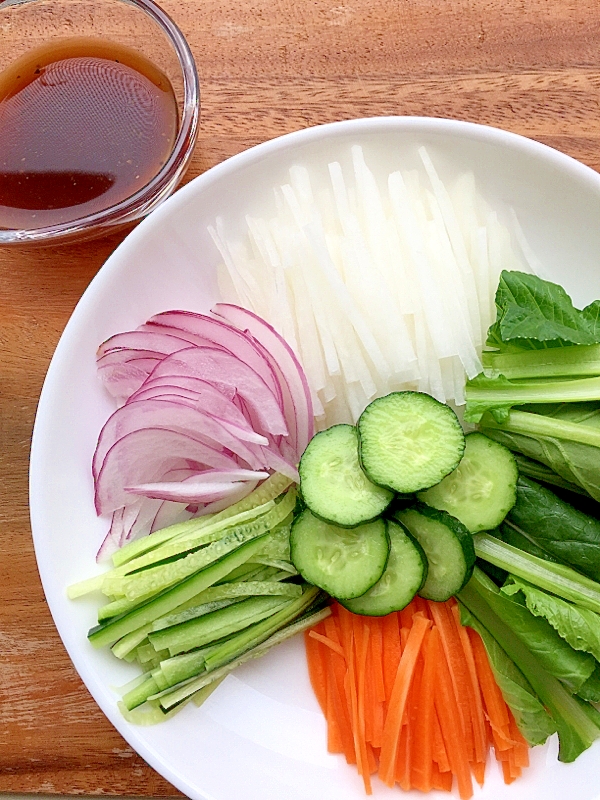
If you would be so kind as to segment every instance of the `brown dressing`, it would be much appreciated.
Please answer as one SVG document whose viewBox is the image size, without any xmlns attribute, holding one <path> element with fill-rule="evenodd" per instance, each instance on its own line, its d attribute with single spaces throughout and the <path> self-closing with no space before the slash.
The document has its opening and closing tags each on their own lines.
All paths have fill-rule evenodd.
<svg viewBox="0 0 600 800">
<path fill-rule="evenodd" d="M 155 176 L 170 154 L 178 129 L 178 109 L 173 89 L 167 77 L 138 52 L 117 44 L 89 38 L 74 38 L 53 43 L 30 52 L 0 74 L 0 228 L 33 229 L 71 221 L 103 210 L 126 199 L 142 188 Z"/>
</svg>

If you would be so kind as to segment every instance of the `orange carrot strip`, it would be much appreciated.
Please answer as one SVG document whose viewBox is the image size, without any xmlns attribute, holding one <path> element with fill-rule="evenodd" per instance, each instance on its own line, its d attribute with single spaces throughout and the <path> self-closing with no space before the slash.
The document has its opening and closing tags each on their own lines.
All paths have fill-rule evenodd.
<svg viewBox="0 0 600 800">
<path fill-rule="evenodd" d="M 449 792 L 452 790 L 452 782 L 453 780 L 452 773 L 448 771 L 441 771 L 437 764 L 434 762 L 432 769 L 432 787 L 437 790 Z"/>
<path fill-rule="evenodd" d="M 420 612 L 426 617 L 431 618 L 428 608 L 427 601 L 416 594 L 411 604 L 413 608 L 413 614 Z"/>
<path fill-rule="evenodd" d="M 408 636 L 398 667 L 384 725 L 383 740 L 380 756 L 380 764 L 379 773 L 383 781 L 389 786 L 393 786 L 394 780 L 394 773 L 399 737 L 406 703 L 416 664 L 426 630 L 431 626 L 431 622 L 423 617 L 418 617 L 415 622 Z"/>
<path fill-rule="evenodd" d="M 349 666 L 348 677 L 352 715 L 352 726 L 354 738 L 357 766 L 359 773 L 363 778 L 366 795 L 372 794 L 367 752 L 364 736 L 364 710 L 362 706 L 360 694 L 361 675 L 364 675 L 363 651 L 366 658 L 366 647 L 368 640 L 363 643 L 363 637 L 357 640 L 355 633 L 361 634 L 363 630 L 362 625 L 354 625 L 354 615 L 350 615 L 348 622 L 350 633 L 350 656 L 347 660 Z M 345 617 L 340 608 L 340 618 Z"/>
<path fill-rule="evenodd" d="M 306 655 L 310 681 L 322 711 L 326 716 L 327 702 L 327 681 L 324 654 L 322 651 L 322 646 L 306 633 L 305 637 Z"/>
<path fill-rule="evenodd" d="M 411 782 L 413 787 L 423 792 L 429 792 L 432 788 L 432 765 L 434 753 L 434 719 L 435 715 L 434 700 L 434 694 L 436 663 L 433 658 L 431 634 L 431 630 L 427 635 L 423 646 L 424 658 L 424 663 L 419 695 L 419 713 L 416 720 L 414 735 L 415 745 L 411 768 Z"/>
<path fill-rule="evenodd" d="M 463 737 L 459 709 L 453 685 L 449 666 L 441 647 L 439 647 L 440 654 L 437 659 L 437 668 L 435 696 L 435 705 L 438 716 L 451 770 L 456 777 L 461 800 L 467 800 L 472 796 L 473 791 L 467 746 Z M 439 628 L 435 627 L 432 634 L 435 638 L 437 647 L 437 639 Z"/>
<path fill-rule="evenodd" d="M 511 773 L 510 765 L 507 759 L 506 761 L 501 761 L 501 765 L 505 784 L 510 784 L 516 779 Z"/>
<path fill-rule="evenodd" d="M 314 629 L 309 631 L 309 636 L 315 639 L 328 647 L 343 657 L 344 657 L 344 652 L 340 645 L 332 640 L 328 637 L 317 632 Z"/>
<path fill-rule="evenodd" d="M 396 674 L 401 655 L 401 647 L 399 621 L 398 614 L 394 612 L 382 618 L 383 660 L 383 673 L 385 692 L 385 698 L 388 703 L 391 696 Z"/>
<path fill-rule="evenodd" d="M 451 682 L 459 711 L 460 729 L 466 746 L 469 763 L 474 760 L 474 739 L 469 700 L 468 696 L 465 690 L 469 683 L 468 674 L 463 650 L 455 628 L 448 604 L 428 601 L 429 610 L 435 623 L 439 630 L 442 645 L 451 678 Z"/>
<path fill-rule="evenodd" d="M 327 707 L 326 716 L 328 737 L 327 742 L 328 751 L 332 753 L 343 753 L 344 749 L 340 723 L 337 712 L 334 694 L 336 690 L 335 683 L 335 677 L 330 666 L 329 656 L 328 658 L 327 671 Z"/>
<path fill-rule="evenodd" d="M 424 668 L 424 649 L 427 645 L 430 628 L 425 633 L 424 641 L 419 654 L 412 684 L 409 693 L 407 704 L 407 712 L 405 713 L 407 733 L 406 756 L 405 765 L 400 785 L 406 792 L 412 788 L 412 779 L 417 748 L 419 747 L 416 737 L 416 730 L 421 711 L 420 706 L 421 690 Z"/>
<path fill-rule="evenodd" d="M 345 684 L 345 680 L 347 672 L 345 657 L 339 655 L 333 651 L 329 651 L 329 668 L 334 677 L 333 686 L 333 702 L 336 716 L 339 722 L 343 746 L 343 750 L 348 764 L 356 764 L 353 734 L 351 724 L 351 714 L 349 710 Z M 328 638 L 339 644 L 338 624 L 339 620 L 338 615 L 334 613 L 324 621 Z"/>
<path fill-rule="evenodd" d="M 433 726 L 434 730 L 433 749 L 434 754 L 433 759 L 437 764 L 441 772 L 450 772 L 450 766 L 446 749 L 443 738 L 438 715 L 434 705 Z M 437 664 L 436 666 L 436 673 L 437 671 Z"/>
<path fill-rule="evenodd" d="M 386 696 L 383 669 L 383 647 L 382 624 L 382 618 L 374 617 L 369 619 L 369 625 L 371 633 L 370 642 L 370 652 L 371 674 L 377 702 L 382 702 L 386 700 Z"/>
<path fill-rule="evenodd" d="M 462 647 L 467 669 L 467 677 L 466 690 L 468 691 L 471 710 L 471 720 L 474 738 L 474 762 L 485 764 L 487 757 L 487 740 L 483 704 L 471 646 L 467 631 L 460 623 L 460 612 L 457 604 L 453 602 L 451 609 L 453 621 Z M 477 781 L 482 785 L 483 779 Z"/>
<path fill-rule="evenodd" d="M 414 598 L 406 607 L 399 612 L 400 627 L 403 628 L 410 629 L 412 626 L 412 617 L 416 610 Z"/>
<path fill-rule="evenodd" d="M 515 756 L 515 763 L 518 767 L 525 768 L 529 766 L 529 746 L 518 727 L 512 712 L 508 709 L 509 718 L 510 724 L 509 728 L 511 737 L 514 743 L 513 749 Z"/>
<path fill-rule="evenodd" d="M 485 772 L 485 768 L 486 764 L 481 762 L 475 762 L 471 764 L 471 770 L 477 782 L 482 788 L 484 784 Z"/>
<path fill-rule="evenodd" d="M 500 751 L 510 749 L 512 745 L 510 735 L 508 709 L 493 675 L 482 640 L 474 630 L 468 628 L 468 635 L 470 640 L 480 687 L 492 734 L 495 749 Z"/>
<path fill-rule="evenodd" d="M 409 756 L 410 734 L 410 727 L 407 723 L 403 724 L 400 732 L 397 750 L 396 759 L 394 770 L 394 780 L 399 784 L 402 789 L 406 791 L 410 789 L 410 775 Z M 408 703 L 410 700 L 410 690 L 409 694 Z"/>
</svg>

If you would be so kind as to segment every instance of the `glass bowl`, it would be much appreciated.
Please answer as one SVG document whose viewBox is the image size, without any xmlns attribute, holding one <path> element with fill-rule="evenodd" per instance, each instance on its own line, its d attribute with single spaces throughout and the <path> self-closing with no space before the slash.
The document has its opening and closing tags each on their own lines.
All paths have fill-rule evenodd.
<svg viewBox="0 0 600 800">
<path fill-rule="evenodd" d="M 147 215 L 171 194 L 182 177 L 191 157 L 197 137 L 200 105 L 199 80 L 192 53 L 182 33 L 170 17 L 151 0 L 4 0 L 0 0 L 0 76 L 13 62 L 39 47 L 56 41 L 82 37 L 99 39 L 135 50 L 168 77 L 174 92 L 179 116 L 177 130 L 170 153 L 158 172 L 139 190 L 119 202 L 76 219 L 46 226 L 21 229 L 0 226 L 0 245 L 56 244 L 98 237 L 130 224 Z"/>
</svg>

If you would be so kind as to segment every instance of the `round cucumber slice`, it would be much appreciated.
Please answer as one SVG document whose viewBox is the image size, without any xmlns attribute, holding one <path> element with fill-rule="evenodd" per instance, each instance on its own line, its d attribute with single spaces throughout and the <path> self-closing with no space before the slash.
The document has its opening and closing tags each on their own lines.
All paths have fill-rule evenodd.
<svg viewBox="0 0 600 800">
<path fill-rule="evenodd" d="M 358 434 L 354 425 L 338 424 L 315 435 L 306 448 L 299 463 L 300 487 L 304 501 L 313 514 L 328 522 L 343 527 L 353 527 L 376 518 L 387 508 L 394 496 L 392 492 L 372 483 L 360 466 L 358 454 Z"/>
<path fill-rule="evenodd" d="M 409 391 L 392 393 L 373 401 L 365 410 L 358 421 L 361 464 L 368 477 L 375 483 L 401 493 L 413 493 L 435 485 L 456 468 L 463 455 L 465 444 L 464 434 L 454 411 L 427 394 Z"/>
<path fill-rule="evenodd" d="M 426 556 L 422 548 L 401 523 L 389 519 L 387 529 L 390 545 L 390 552 L 385 571 L 376 584 L 363 595 L 354 599 L 341 601 L 342 605 L 355 614 L 370 616 L 383 616 L 406 607 L 425 583 L 428 568 Z"/>
<path fill-rule="evenodd" d="M 419 500 L 434 508 L 446 511 L 458 519 L 473 533 L 498 527 L 515 503 L 518 469 L 514 455 L 505 447 L 480 433 L 471 433 L 466 436 L 465 453 L 457 468 L 437 485 L 418 494 Z"/>
<path fill-rule="evenodd" d="M 422 588 L 418 592 L 420 596 L 433 601 L 445 601 L 458 592 L 468 581 L 472 574 L 476 559 L 472 536 L 460 521 L 443 511 L 439 511 L 422 504 L 418 504 L 412 508 L 397 513 L 396 517 L 416 539 L 424 550 L 428 564 L 427 578 Z"/>
<path fill-rule="evenodd" d="M 290 537 L 291 560 L 302 577 L 308 582 L 323 589 L 335 598 L 348 599 L 361 596 L 376 583 L 382 575 L 388 561 L 389 545 L 385 522 L 380 519 L 350 529 L 332 525 L 316 517 L 309 509 L 305 509 L 293 522 Z"/>
</svg>

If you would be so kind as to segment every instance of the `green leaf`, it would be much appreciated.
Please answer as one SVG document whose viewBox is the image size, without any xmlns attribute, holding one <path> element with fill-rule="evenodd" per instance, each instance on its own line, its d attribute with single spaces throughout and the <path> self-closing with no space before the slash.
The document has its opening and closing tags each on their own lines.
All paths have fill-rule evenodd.
<svg viewBox="0 0 600 800">
<path fill-rule="evenodd" d="M 526 533 L 529 538 L 545 551 L 581 572 L 594 580 L 600 575 L 600 521 L 580 511 L 561 499 L 550 490 L 521 475 L 517 484 L 517 500 L 506 519 Z"/>
<path fill-rule="evenodd" d="M 512 711 L 520 731 L 531 746 L 543 744 L 549 736 L 556 732 L 556 725 L 539 700 L 525 677 L 483 625 L 482 626 L 461 602 L 460 607 L 462 625 L 473 628 L 480 635 L 486 650 L 494 676 L 505 701 Z"/>
<path fill-rule="evenodd" d="M 596 660 L 600 662 L 600 615 L 590 610 L 579 607 L 562 599 L 547 593 L 521 579 L 511 576 L 511 583 L 523 594 L 527 607 L 535 616 L 545 618 L 563 639 L 567 641 L 572 648 L 592 654 Z"/>
<path fill-rule="evenodd" d="M 539 349 L 550 346 L 587 345 L 599 342 L 598 325 L 598 310 L 593 304 L 583 312 L 576 309 L 566 291 L 559 285 L 528 274 L 516 271 L 502 271 L 496 295 L 497 319 L 488 332 L 488 345 L 502 348 L 503 344 L 514 343 L 526 349 Z"/>
</svg>

